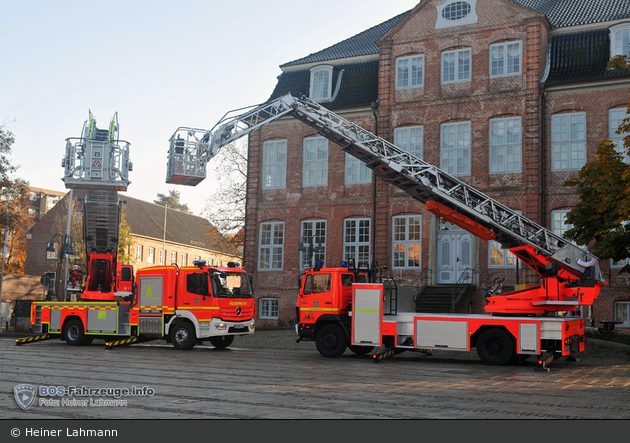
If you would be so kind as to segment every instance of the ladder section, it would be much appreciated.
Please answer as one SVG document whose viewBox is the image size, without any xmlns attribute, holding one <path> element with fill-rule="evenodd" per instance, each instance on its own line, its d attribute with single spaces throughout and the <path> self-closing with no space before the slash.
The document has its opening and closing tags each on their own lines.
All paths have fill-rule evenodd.
<svg viewBox="0 0 630 443">
<path fill-rule="evenodd" d="M 90 111 L 88 120 L 84 124 L 81 137 L 66 139 L 66 154 L 62 161 L 64 172 L 63 180 L 67 188 L 114 189 L 120 191 L 126 191 L 129 184 L 128 174 L 132 169 L 132 164 L 129 159 L 129 142 L 118 140 L 118 127 L 117 114 L 112 117 L 108 129 L 97 129 L 96 121 Z"/>
<path fill-rule="evenodd" d="M 111 190 L 90 189 L 88 192 L 84 202 L 84 228 L 85 242 L 88 254 L 93 253 L 117 253 L 120 216 L 120 202 L 116 190 Z"/>
</svg>

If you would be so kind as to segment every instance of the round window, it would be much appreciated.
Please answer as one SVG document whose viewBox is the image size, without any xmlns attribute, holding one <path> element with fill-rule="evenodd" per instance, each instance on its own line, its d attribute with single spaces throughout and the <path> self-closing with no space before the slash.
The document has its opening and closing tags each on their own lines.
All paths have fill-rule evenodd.
<svg viewBox="0 0 630 443">
<path fill-rule="evenodd" d="M 442 15 L 444 19 L 452 21 L 459 20 L 464 18 L 471 12 L 471 8 L 470 4 L 464 1 L 456 1 L 447 5 L 442 11 Z"/>
</svg>

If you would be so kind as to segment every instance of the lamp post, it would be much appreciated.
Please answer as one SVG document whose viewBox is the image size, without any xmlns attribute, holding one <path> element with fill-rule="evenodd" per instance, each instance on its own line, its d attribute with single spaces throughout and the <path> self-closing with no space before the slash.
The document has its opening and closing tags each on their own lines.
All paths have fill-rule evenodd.
<svg viewBox="0 0 630 443">
<path fill-rule="evenodd" d="M 74 251 L 72 247 L 72 241 L 71 236 L 67 234 L 64 236 L 61 234 L 54 234 L 47 246 L 46 251 L 48 253 L 52 253 L 56 252 L 55 245 L 55 240 L 58 236 L 60 239 L 60 255 L 61 256 L 57 257 L 58 261 L 56 272 L 55 291 L 55 295 L 58 297 L 59 280 L 65 282 L 67 278 L 66 274 L 62 280 L 59 276 L 61 270 L 61 266 L 63 258 L 66 258 L 71 255 L 74 255 Z M 64 291 L 64 302 L 65 300 L 65 289 Z"/>
</svg>

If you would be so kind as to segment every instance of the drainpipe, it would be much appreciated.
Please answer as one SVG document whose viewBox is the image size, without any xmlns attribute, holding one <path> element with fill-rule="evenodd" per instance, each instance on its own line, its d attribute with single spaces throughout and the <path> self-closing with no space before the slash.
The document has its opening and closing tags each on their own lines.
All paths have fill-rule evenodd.
<svg viewBox="0 0 630 443">
<path fill-rule="evenodd" d="M 376 174 L 372 173 L 373 185 L 373 215 L 372 238 L 372 271 L 375 272 L 376 256 L 376 208 L 377 210 L 376 201 L 376 182 L 377 178 Z M 374 118 L 374 134 L 378 137 L 378 100 L 370 104 L 371 106 Z"/>
</svg>

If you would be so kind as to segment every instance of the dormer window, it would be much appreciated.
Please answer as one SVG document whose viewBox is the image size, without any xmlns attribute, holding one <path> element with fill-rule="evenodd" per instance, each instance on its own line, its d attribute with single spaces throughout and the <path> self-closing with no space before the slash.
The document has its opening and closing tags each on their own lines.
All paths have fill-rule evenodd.
<svg viewBox="0 0 630 443">
<path fill-rule="evenodd" d="M 310 94 L 310 98 L 315 101 L 327 101 L 331 99 L 332 81 L 332 76 L 333 66 L 318 66 L 311 69 Z"/>
<path fill-rule="evenodd" d="M 627 56 L 630 55 L 630 23 L 624 23 L 610 28 L 611 52 L 611 57 L 619 55 L 623 55 Z"/>
</svg>

